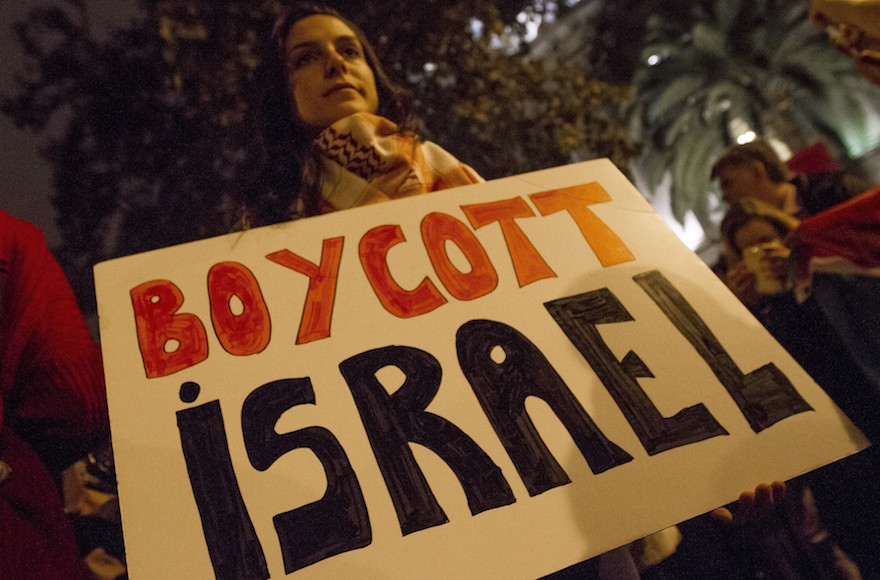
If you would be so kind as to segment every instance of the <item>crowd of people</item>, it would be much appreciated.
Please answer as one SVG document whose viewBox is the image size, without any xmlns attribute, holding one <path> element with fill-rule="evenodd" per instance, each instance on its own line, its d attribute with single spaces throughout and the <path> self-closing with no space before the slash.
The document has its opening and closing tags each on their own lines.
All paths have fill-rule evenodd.
<svg viewBox="0 0 880 580">
<path fill-rule="evenodd" d="M 318 5 L 295 5 L 279 18 L 263 61 L 260 135 L 264 161 L 257 194 L 240 199 L 240 227 L 253 227 L 481 182 L 474 170 L 437 145 L 420 138 L 406 92 L 386 75 L 359 27 L 332 10 Z M 90 451 L 107 453 L 108 421 L 100 354 L 85 325 L 66 280 L 37 229 L 0 211 L 0 536 L 0 576 L 12 578 L 84 578 L 98 574 L 96 565 L 85 566 L 75 532 L 59 493 L 62 470 Z M 721 226 L 726 252 L 716 270 L 732 291 L 869 436 L 876 437 L 878 384 L 863 350 L 851 346 L 861 335 L 847 336 L 831 313 L 841 306 L 821 301 L 816 279 L 806 286 L 797 262 L 809 256 L 809 242 L 797 237 L 807 221 L 839 206 L 880 196 L 880 191 L 841 171 L 793 175 L 769 145 L 759 141 L 729 149 L 711 169 L 730 208 Z M 790 482 L 761 485 L 712 517 L 681 525 L 684 536 L 666 562 L 637 565 L 640 542 L 598 558 L 570 572 L 581 577 L 613 578 L 736 577 L 858 578 L 873 571 L 869 538 L 879 538 L 876 501 L 863 483 L 877 478 L 875 454 Z M 864 287 L 850 293 L 836 273 L 833 296 L 861 297 Z M 122 549 L 117 567 L 104 578 L 124 575 Z"/>
<path fill-rule="evenodd" d="M 737 297 L 876 445 L 856 456 L 800 477 L 796 483 L 809 516 L 800 521 L 828 521 L 831 532 L 827 536 L 834 548 L 833 568 L 815 577 L 878 577 L 877 548 L 880 543 L 879 506 L 875 484 L 880 474 L 880 456 L 876 448 L 880 425 L 880 321 L 873 307 L 880 290 L 877 258 L 880 252 L 880 186 L 838 169 L 828 155 L 795 170 L 783 162 L 769 143 L 758 141 L 731 148 L 714 164 L 711 175 L 718 180 L 728 210 L 720 226 L 725 251 L 715 270 Z M 876 4 L 813 0 L 810 17 L 818 24 L 827 27 L 833 45 L 852 59 L 865 78 L 880 85 L 876 55 L 878 11 Z"/>
<path fill-rule="evenodd" d="M 718 179 L 728 210 L 720 225 L 725 254 L 714 268 L 734 294 L 872 441 L 877 441 L 880 411 L 880 384 L 866 369 L 872 366 L 877 354 L 853 347 L 845 330 L 849 320 L 840 318 L 838 304 L 829 303 L 820 289 L 829 283 L 845 294 L 849 307 L 861 312 L 859 322 L 873 318 L 865 287 L 872 288 L 875 296 L 880 294 L 880 279 L 868 274 L 869 268 L 855 267 L 846 272 L 823 273 L 810 262 L 814 255 L 811 241 L 800 232 L 816 218 L 827 221 L 827 216 L 860 208 L 860 218 L 880 228 L 879 188 L 872 188 L 871 183 L 843 171 L 826 167 L 810 173 L 794 173 L 767 142 L 756 141 L 729 148 L 713 166 L 711 175 Z M 878 573 L 875 549 L 880 530 L 876 513 L 878 505 L 873 486 L 864 482 L 875 481 L 880 471 L 876 449 L 871 448 L 862 454 L 803 476 L 796 483 L 799 494 L 807 493 L 803 521 L 828 521 L 840 566 L 845 561 L 869 578 Z M 847 242 L 864 250 L 876 241 L 854 234 Z"/>
</svg>

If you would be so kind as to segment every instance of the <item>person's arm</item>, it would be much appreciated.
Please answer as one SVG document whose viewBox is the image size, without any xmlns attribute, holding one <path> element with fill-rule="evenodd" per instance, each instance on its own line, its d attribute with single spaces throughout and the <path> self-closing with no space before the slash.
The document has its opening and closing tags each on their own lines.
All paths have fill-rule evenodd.
<svg viewBox="0 0 880 580">
<path fill-rule="evenodd" d="M 41 232 L 34 225 L 17 230 L 2 296 L 4 321 L 16 320 L 8 345 L 15 359 L 14 377 L 4 401 L 7 423 L 3 428 L 12 428 L 35 448 L 51 469 L 63 468 L 85 454 L 91 446 L 107 436 L 109 429 L 103 371 L 100 353 L 87 328 L 70 287 L 60 267 L 46 246 Z"/>
</svg>

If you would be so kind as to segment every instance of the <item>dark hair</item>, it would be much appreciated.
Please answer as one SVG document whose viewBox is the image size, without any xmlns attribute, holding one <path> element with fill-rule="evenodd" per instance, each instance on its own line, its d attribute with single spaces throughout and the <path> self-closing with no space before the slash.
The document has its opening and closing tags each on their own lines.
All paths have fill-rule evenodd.
<svg viewBox="0 0 880 580">
<path fill-rule="evenodd" d="M 727 248 L 733 251 L 737 257 L 742 257 L 742 249 L 737 246 L 735 239 L 736 233 L 748 223 L 754 219 L 761 219 L 770 224 L 779 234 L 780 239 L 785 240 L 788 236 L 799 224 L 799 220 L 777 208 L 760 200 L 749 198 L 733 205 L 722 220 L 720 227 L 721 234 Z"/>
<path fill-rule="evenodd" d="M 731 166 L 742 166 L 757 161 L 764 166 L 768 176 L 773 182 L 780 183 L 788 180 L 788 169 L 770 145 L 763 141 L 756 140 L 751 142 L 735 146 L 727 149 L 712 167 L 711 174 L 712 179 L 716 179 L 724 168 Z"/>
<path fill-rule="evenodd" d="M 339 19 L 352 30 L 363 48 L 367 62 L 375 77 L 379 104 L 377 114 L 394 122 L 404 131 L 415 133 L 417 124 L 407 91 L 389 78 L 382 67 L 364 33 L 358 26 L 335 10 L 325 5 L 313 3 L 296 3 L 282 8 L 275 20 L 256 77 L 256 94 L 254 116 L 256 123 L 256 138 L 261 160 L 257 181 L 243 200 L 244 221 L 255 226 L 288 220 L 296 214 L 313 216 L 319 212 L 321 190 L 319 158 L 313 142 L 316 136 L 314 129 L 306 126 L 293 113 L 288 92 L 285 42 L 290 29 L 301 20 L 312 15 L 328 15 Z"/>
</svg>

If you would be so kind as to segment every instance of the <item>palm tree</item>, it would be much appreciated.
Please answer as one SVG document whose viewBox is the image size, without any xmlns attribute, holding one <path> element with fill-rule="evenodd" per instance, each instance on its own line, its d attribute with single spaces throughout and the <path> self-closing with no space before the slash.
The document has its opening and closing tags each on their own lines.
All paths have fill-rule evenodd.
<svg viewBox="0 0 880 580">
<path fill-rule="evenodd" d="M 808 3 L 802 0 L 703 0 L 689 4 L 686 14 L 674 10 L 655 14 L 648 19 L 645 41 L 633 81 L 637 91 L 629 109 L 644 147 L 636 166 L 653 190 L 671 173 L 671 212 L 681 224 L 691 210 L 705 230 L 712 229 L 712 210 L 721 204 L 708 176 L 711 165 L 726 146 L 758 136 L 785 144 L 792 152 L 821 137 L 838 156 L 855 157 L 876 144 L 880 122 L 880 110 L 869 105 L 864 95 L 878 95 L 876 89 L 856 74 L 850 61 L 830 48 L 826 35 L 808 20 Z"/>
</svg>

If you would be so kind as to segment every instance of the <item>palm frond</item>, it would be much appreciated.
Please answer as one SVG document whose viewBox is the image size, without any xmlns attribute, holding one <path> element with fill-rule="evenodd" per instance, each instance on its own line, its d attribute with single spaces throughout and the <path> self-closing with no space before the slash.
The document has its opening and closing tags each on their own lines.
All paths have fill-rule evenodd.
<svg viewBox="0 0 880 580">
<path fill-rule="evenodd" d="M 704 226 L 710 224 L 713 194 L 708 174 L 710 162 L 749 128 L 761 137 L 785 138 L 792 149 L 823 137 L 841 151 L 852 152 L 869 148 L 871 139 L 880 140 L 880 98 L 865 100 L 867 82 L 859 78 L 850 61 L 831 48 L 823 32 L 808 21 L 808 2 L 776 0 L 732 0 L 725 2 L 701 0 L 690 5 L 688 14 L 657 14 L 648 24 L 651 42 L 644 47 L 643 58 L 633 78 L 636 89 L 628 111 L 638 111 L 638 133 L 646 139 L 639 165 L 648 175 L 652 188 L 662 181 L 663 174 L 671 174 L 671 204 L 676 219 L 682 221 L 690 210 Z M 660 61 L 649 66 L 648 56 L 659 55 Z"/>
</svg>

